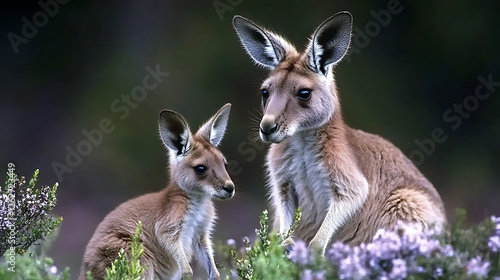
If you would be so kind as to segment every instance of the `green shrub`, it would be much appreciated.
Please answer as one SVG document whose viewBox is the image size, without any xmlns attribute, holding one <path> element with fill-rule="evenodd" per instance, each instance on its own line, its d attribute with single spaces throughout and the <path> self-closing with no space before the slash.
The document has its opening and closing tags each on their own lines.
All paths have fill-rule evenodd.
<svg viewBox="0 0 500 280">
<path fill-rule="evenodd" d="M 67 268 L 61 272 L 58 271 L 57 267 L 53 265 L 53 261 L 51 258 L 37 255 L 33 253 L 27 253 L 23 255 L 17 255 L 15 258 L 15 268 L 9 265 L 8 261 L 2 262 L 0 265 L 0 279 L 5 280 L 70 280 L 69 268 Z M 3 255 L 7 258 L 11 256 Z"/>
<path fill-rule="evenodd" d="M 57 236 L 57 229 L 49 235 L 45 237 L 42 243 L 30 246 L 24 254 L 17 254 L 15 250 L 8 250 L 0 259 L 0 279 L 5 280 L 70 280 L 69 269 L 68 267 L 61 271 L 53 264 L 53 260 L 49 257 L 47 257 L 46 253 Z"/>
<path fill-rule="evenodd" d="M 234 249 L 229 252 L 233 258 L 237 275 L 242 279 L 254 280 L 259 279 L 288 279 L 297 274 L 298 269 L 285 255 L 284 248 L 280 245 L 285 239 L 289 238 L 299 223 L 301 214 L 300 210 L 297 211 L 294 222 L 291 227 L 290 231 L 285 235 L 280 235 L 273 232 L 270 233 L 268 227 L 268 213 L 265 209 L 260 218 L 260 229 L 256 229 L 257 239 L 252 248 L 247 238 L 244 239 L 245 249 L 243 254 L 238 255 Z"/>
<path fill-rule="evenodd" d="M 56 199 L 57 183 L 51 188 L 47 186 L 36 187 L 39 171 L 35 171 L 27 187 L 24 177 L 19 177 L 14 171 L 14 164 L 8 164 L 7 180 L 4 187 L 0 186 L 0 280 L 69 280 L 69 267 L 60 272 L 53 264 L 53 260 L 45 255 L 51 242 L 56 236 L 56 230 L 63 219 L 53 217 L 48 214 L 56 205 Z"/>
<path fill-rule="evenodd" d="M 110 268 L 106 268 L 106 275 L 105 280 L 140 280 L 142 275 L 145 271 L 146 267 L 141 265 L 140 259 L 144 251 L 143 245 L 140 242 L 140 236 L 142 232 L 142 224 L 139 220 L 134 236 L 132 238 L 130 257 L 128 257 L 123 248 L 120 250 L 118 258 L 114 260 Z M 87 280 L 91 280 L 89 273 L 87 273 Z"/>
<path fill-rule="evenodd" d="M 300 220 L 300 208 L 289 232 L 283 236 L 269 231 L 267 210 L 263 212 L 260 218 L 260 229 L 256 229 L 257 239 L 253 244 L 245 237 L 243 250 L 236 251 L 234 240 L 216 250 L 216 255 L 224 260 L 229 267 L 220 267 L 221 271 L 226 273 L 226 279 L 263 280 L 285 280 L 292 279 L 311 280 L 334 279 L 487 279 L 500 280 L 500 218 L 494 216 L 472 227 L 465 227 L 466 214 L 464 210 L 457 210 L 456 221 L 444 230 L 423 229 L 400 223 L 394 231 L 379 230 L 371 242 L 352 247 L 339 242 L 334 243 L 327 250 L 325 256 L 321 256 L 317 251 L 311 251 L 303 241 L 297 240 L 286 252 L 282 245 L 283 240 L 291 237 Z M 69 280 L 69 268 L 60 271 L 53 265 L 53 261 L 45 253 L 62 219 L 49 216 L 48 212 L 55 208 L 57 184 L 52 187 L 34 187 L 38 177 L 37 169 L 26 187 L 24 177 L 18 178 L 9 164 L 5 188 L 0 187 L 0 253 L 0 280 Z M 120 250 L 119 256 L 106 271 L 106 280 L 140 280 L 146 269 L 140 262 L 144 249 L 140 241 L 143 223 L 139 222 L 132 240 L 130 253 Z"/>
<path fill-rule="evenodd" d="M 465 210 L 458 210 L 456 222 L 444 230 L 425 229 L 401 223 L 392 231 L 379 230 L 371 242 L 352 247 L 339 242 L 334 243 L 327 251 L 324 257 L 319 255 L 317 251 L 311 251 L 303 241 L 297 240 L 287 255 L 281 245 L 282 240 L 291 235 L 281 236 L 268 231 L 268 223 L 267 210 L 260 217 L 260 228 L 257 232 L 258 240 L 251 246 L 247 240 L 243 253 L 237 254 L 234 248 L 230 250 L 233 267 L 225 279 L 280 280 L 295 279 L 310 280 L 333 279 L 473 279 L 500 279 L 500 218 L 492 217 L 475 226 L 468 228 L 464 228 Z M 298 225 L 298 214 L 293 225 Z"/>
<path fill-rule="evenodd" d="M 8 250 L 14 249 L 17 254 L 23 254 L 32 244 L 46 236 L 56 229 L 60 225 L 62 218 L 57 218 L 53 217 L 48 214 L 56 205 L 56 199 L 57 183 L 51 188 L 47 186 L 36 187 L 39 171 L 35 171 L 27 187 L 24 177 L 20 177 L 14 172 L 13 165 L 9 164 L 9 170 L 7 173 L 7 179 L 4 187 L 0 187 L 0 194 L 2 198 L 0 201 L 0 255 L 2 255 Z"/>
</svg>

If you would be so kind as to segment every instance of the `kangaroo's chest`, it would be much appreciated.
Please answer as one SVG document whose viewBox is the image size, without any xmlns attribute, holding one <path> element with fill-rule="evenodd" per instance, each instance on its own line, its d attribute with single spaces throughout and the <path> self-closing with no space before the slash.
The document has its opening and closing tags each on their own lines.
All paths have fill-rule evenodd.
<svg viewBox="0 0 500 280">
<path fill-rule="evenodd" d="M 182 224 L 180 235 L 182 245 L 187 258 L 191 260 L 194 251 L 194 247 L 198 242 L 204 232 L 209 230 L 213 222 L 211 217 L 208 216 L 208 211 L 202 211 L 202 209 L 208 209 L 209 205 L 194 204 L 189 206 L 187 210 L 187 214 Z"/>
<path fill-rule="evenodd" d="M 332 197 L 332 188 L 333 182 L 329 172 L 325 167 L 319 150 L 314 146 L 315 138 L 305 136 L 302 138 L 294 139 L 285 145 L 279 144 L 271 147 L 268 159 L 268 165 L 273 188 L 280 188 L 283 186 L 289 186 L 295 197 L 297 206 L 301 207 L 303 219 L 315 219 L 322 218 L 326 213 L 328 205 Z"/>
</svg>

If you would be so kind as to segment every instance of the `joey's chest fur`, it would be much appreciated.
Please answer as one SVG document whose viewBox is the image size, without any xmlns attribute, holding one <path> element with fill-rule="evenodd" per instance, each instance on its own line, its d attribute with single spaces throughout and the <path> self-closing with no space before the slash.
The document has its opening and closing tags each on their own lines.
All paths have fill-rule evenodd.
<svg viewBox="0 0 500 280">
<path fill-rule="evenodd" d="M 327 207 L 332 196 L 334 183 L 323 162 L 318 145 L 318 141 L 316 133 L 312 132 L 301 133 L 278 144 L 273 144 L 269 151 L 267 161 L 271 187 L 274 188 L 289 188 L 294 195 L 293 199 L 296 207 L 300 207 L 303 213 L 301 224 L 309 224 L 314 221 L 319 221 L 324 217 Z"/>
<path fill-rule="evenodd" d="M 182 221 L 179 236 L 183 248 L 187 258 L 191 259 L 193 253 L 193 249 L 195 245 L 201 237 L 204 234 L 211 231 L 216 216 L 210 216 L 209 213 L 213 212 L 213 202 L 208 199 L 204 199 L 204 200 L 192 202 L 187 205 L 187 209 L 186 215 Z M 205 209 L 205 211 L 200 211 L 201 209 Z"/>
</svg>

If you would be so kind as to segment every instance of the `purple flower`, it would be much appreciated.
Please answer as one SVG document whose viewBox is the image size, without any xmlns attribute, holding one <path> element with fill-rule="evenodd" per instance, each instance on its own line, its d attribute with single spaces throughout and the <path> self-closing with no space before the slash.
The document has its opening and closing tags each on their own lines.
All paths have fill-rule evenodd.
<svg viewBox="0 0 500 280">
<path fill-rule="evenodd" d="M 229 246 L 234 247 L 236 245 L 236 241 L 233 239 L 227 239 L 226 244 Z"/>
<path fill-rule="evenodd" d="M 491 237 L 490 236 L 488 243 L 489 248 L 494 252 L 498 252 L 500 248 L 500 237 L 496 235 Z"/>
<path fill-rule="evenodd" d="M 326 272 L 325 270 L 321 270 L 321 271 L 314 272 L 313 275 L 313 279 L 316 280 L 326 280 Z"/>
<path fill-rule="evenodd" d="M 443 275 L 443 269 L 438 267 L 438 268 L 435 269 L 434 274 L 433 274 L 436 278 L 444 276 Z"/>
<path fill-rule="evenodd" d="M 347 245 L 341 242 L 335 242 L 330 248 L 327 252 L 327 257 L 333 264 L 338 265 L 340 264 L 340 261 L 348 256 L 351 250 L 351 248 Z"/>
<path fill-rule="evenodd" d="M 370 272 L 360 260 L 359 254 L 354 252 L 341 261 L 339 267 L 339 279 L 368 279 Z"/>
<path fill-rule="evenodd" d="M 327 271 L 322 270 L 322 271 L 313 272 L 311 271 L 313 270 L 307 269 L 302 272 L 300 280 L 326 280 L 325 276 L 326 272 Z"/>
<path fill-rule="evenodd" d="M 420 241 L 419 252 L 420 254 L 426 257 L 429 257 L 433 252 L 440 251 L 441 247 L 439 241 L 435 239 L 423 239 Z"/>
<path fill-rule="evenodd" d="M 392 269 L 390 273 L 389 274 L 389 278 L 397 280 L 406 278 L 407 274 L 407 265 L 405 260 L 403 259 L 396 259 L 392 260 Z"/>
<path fill-rule="evenodd" d="M 292 248 L 288 256 L 292 262 L 304 265 L 308 263 L 309 261 L 309 250 L 305 242 L 301 240 L 298 240 L 292 247 Z"/>
<path fill-rule="evenodd" d="M 240 279 L 236 270 L 235 269 L 231 269 L 230 274 L 230 279 Z"/>
<path fill-rule="evenodd" d="M 500 235 L 500 217 L 498 217 L 492 216 L 491 219 L 495 225 L 495 233 L 496 235 Z"/>
<path fill-rule="evenodd" d="M 392 231 L 388 231 L 382 229 L 378 230 L 373 239 L 372 243 L 367 244 L 366 247 L 370 253 L 380 259 L 386 260 L 391 259 L 397 257 L 398 254 L 401 248 L 401 238 L 396 232 Z"/>
<path fill-rule="evenodd" d="M 479 277 L 487 276 L 489 269 L 490 264 L 487 260 L 483 262 L 480 256 L 476 256 L 478 257 L 473 258 L 468 262 L 466 267 L 467 269 L 467 274 L 470 275 L 474 274 Z"/>
<path fill-rule="evenodd" d="M 425 238 L 421 230 L 420 231 L 416 229 L 411 227 L 407 227 L 404 231 L 402 236 L 401 237 L 402 246 L 401 250 L 405 253 L 415 253 L 419 251 L 419 248 L 421 240 Z"/>
<path fill-rule="evenodd" d="M 301 279 L 302 280 L 310 280 L 314 279 L 312 277 L 312 271 L 310 269 L 306 269 L 302 272 L 300 280 Z"/>
</svg>

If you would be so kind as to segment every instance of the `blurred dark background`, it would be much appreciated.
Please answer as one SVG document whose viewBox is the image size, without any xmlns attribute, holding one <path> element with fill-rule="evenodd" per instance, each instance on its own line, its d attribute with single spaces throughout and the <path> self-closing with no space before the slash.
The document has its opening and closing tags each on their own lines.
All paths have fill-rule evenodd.
<svg viewBox="0 0 500 280">
<path fill-rule="evenodd" d="M 254 66 L 241 47 L 232 28 L 231 19 L 237 13 L 286 36 L 298 49 L 303 49 L 308 37 L 323 20 L 340 10 L 349 10 L 354 16 L 355 40 L 348 57 L 335 70 L 345 119 L 351 126 L 386 137 L 419 164 L 419 168 L 435 185 L 445 202 L 449 220 L 453 220 L 455 207 L 467 208 L 471 223 L 500 212 L 499 135 L 500 86 L 479 89 L 483 101 L 474 96 L 481 76 L 500 83 L 500 38 L 497 33 L 500 22 L 498 1 L 366 1 L 362 4 L 345 1 L 250 1 L 237 0 L 207 1 L 73 1 L 50 8 L 53 16 L 43 16 L 44 10 L 37 1 L 3 3 L 1 18 L 0 133 L 0 172 L 6 172 L 8 161 L 16 164 L 18 174 L 30 176 L 35 169 L 40 168 L 39 184 L 50 185 L 59 180 L 58 204 L 53 213 L 64 217 L 58 240 L 50 253 L 59 267 L 70 266 L 73 277 L 77 275 L 85 246 L 97 225 L 107 213 L 126 200 L 141 194 L 161 189 L 167 181 L 167 158 L 157 133 L 157 117 L 160 110 L 167 108 L 181 112 L 195 129 L 226 102 L 233 103 L 228 130 L 221 148 L 232 164 L 232 177 L 237 186 L 237 196 L 229 202 L 218 203 L 219 221 L 214 234 L 216 241 L 253 235 L 261 211 L 267 207 L 263 171 L 264 148 L 251 140 L 251 118 L 260 110 L 258 89 L 267 72 Z M 83 132 L 99 128 L 99 123 L 107 117 L 115 129 L 103 135 L 102 140 L 59 178 L 53 165 L 66 164 L 67 148 L 75 150 L 87 139 Z M 121 97 L 129 95 L 148 73 L 146 66 L 170 74 L 131 109 Z M 445 142 L 430 144 L 434 129 L 443 129 L 446 138 Z M 36 32 L 24 26 L 23 16 L 37 28 Z M 388 4 L 394 13 L 387 17 Z M 131 110 L 126 117 L 123 105 Z M 427 143 L 423 149 L 417 142 Z"/>
</svg>

